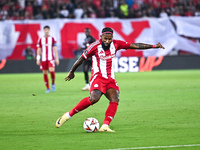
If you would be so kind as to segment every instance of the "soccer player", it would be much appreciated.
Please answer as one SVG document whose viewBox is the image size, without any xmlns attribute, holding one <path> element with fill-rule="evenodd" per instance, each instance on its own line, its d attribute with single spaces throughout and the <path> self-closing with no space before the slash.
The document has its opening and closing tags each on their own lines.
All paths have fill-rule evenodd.
<svg viewBox="0 0 200 150">
<path fill-rule="evenodd" d="M 86 84 L 85 87 L 82 88 L 83 91 L 89 90 L 90 88 L 89 81 L 89 77 L 88 73 L 90 66 L 91 68 L 92 63 L 91 58 L 87 58 L 89 59 L 83 61 L 83 70 Z M 85 47 L 84 46 L 84 51 L 91 43 L 95 42 L 95 41 L 94 37 L 90 35 L 90 30 L 91 29 L 87 28 L 85 30 L 86 39 L 85 37 L 84 43 L 83 43 Z"/>
<path fill-rule="evenodd" d="M 48 77 L 48 69 L 51 75 L 52 83 L 52 89 L 53 93 L 56 89 L 55 84 L 55 62 L 57 66 L 59 65 L 59 61 L 55 38 L 49 35 L 50 29 L 50 27 L 48 26 L 44 26 L 43 30 L 44 32 L 44 36 L 40 38 L 39 39 L 37 45 L 38 49 L 37 50 L 36 64 L 39 65 L 40 65 L 40 69 L 43 71 L 44 81 L 47 89 L 45 92 L 45 93 L 49 93 L 50 91 Z"/>
<path fill-rule="evenodd" d="M 100 40 L 96 41 L 89 46 L 79 59 L 75 62 L 65 80 L 69 81 L 75 77 L 74 73 L 78 66 L 80 66 L 85 59 L 92 57 L 92 70 L 90 82 L 90 96 L 83 99 L 72 109 L 68 112 L 64 113 L 56 122 L 56 127 L 60 127 L 68 120 L 74 115 L 79 112 L 98 102 L 102 95 L 104 94 L 110 102 L 108 107 L 105 113 L 105 118 L 103 124 L 99 130 L 101 132 L 116 132 L 108 127 L 116 113 L 118 107 L 119 97 L 119 88 L 114 76 L 114 61 L 117 50 L 124 49 L 143 49 L 160 48 L 164 49 L 164 47 L 159 43 L 152 45 L 140 43 L 131 43 L 113 39 L 113 30 L 108 27 L 105 28 L 103 28 Z"/>
</svg>

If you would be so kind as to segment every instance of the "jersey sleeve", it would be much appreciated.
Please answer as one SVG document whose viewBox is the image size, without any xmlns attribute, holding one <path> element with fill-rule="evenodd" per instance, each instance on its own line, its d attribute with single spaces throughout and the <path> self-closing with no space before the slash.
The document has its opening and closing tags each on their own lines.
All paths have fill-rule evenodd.
<svg viewBox="0 0 200 150">
<path fill-rule="evenodd" d="M 53 41 L 52 44 L 54 46 L 56 46 L 57 41 L 56 38 L 53 37 L 52 40 Z"/>
<path fill-rule="evenodd" d="M 39 38 L 36 46 L 38 48 L 42 48 L 41 39 L 42 38 Z"/>
<path fill-rule="evenodd" d="M 83 56 L 86 60 L 94 55 L 96 47 L 95 49 L 95 47 L 93 43 L 91 44 L 90 44 L 84 52 L 83 51 L 82 58 Z"/>
<path fill-rule="evenodd" d="M 120 40 L 116 40 L 117 46 L 118 44 L 117 50 L 124 49 L 128 49 L 130 47 L 131 43 L 129 42 L 122 41 Z"/>
</svg>

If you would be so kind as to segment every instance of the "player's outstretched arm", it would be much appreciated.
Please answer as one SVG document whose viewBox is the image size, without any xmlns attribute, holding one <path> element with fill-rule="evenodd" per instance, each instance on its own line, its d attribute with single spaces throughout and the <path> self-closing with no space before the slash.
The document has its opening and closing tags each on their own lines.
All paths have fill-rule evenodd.
<svg viewBox="0 0 200 150">
<path fill-rule="evenodd" d="M 81 56 L 81 57 L 78 58 L 78 59 L 73 65 L 66 78 L 65 77 L 65 81 L 69 81 L 75 77 L 74 73 L 78 67 L 82 64 L 85 58 Z"/>
<path fill-rule="evenodd" d="M 162 46 L 160 42 L 159 42 L 155 45 L 153 45 L 141 43 L 131 43 L 130 47 L 128 48 L 131 49 L 147 49 L 156 48 L 160 48 L 164 49 L 166 48 Z"/>
</svg>

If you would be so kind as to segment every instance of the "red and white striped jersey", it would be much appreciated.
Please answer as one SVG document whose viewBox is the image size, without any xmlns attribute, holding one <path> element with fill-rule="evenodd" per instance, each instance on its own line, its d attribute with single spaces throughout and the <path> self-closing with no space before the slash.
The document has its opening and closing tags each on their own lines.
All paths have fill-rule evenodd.
<svg viewBox="0 0 200 150">
<path fill-rule="evenodd" d="M 54 55 L 53 46 L 56 46 L 56 39 L 54 37 L 50 36 L 46 37 L 44 36 L 40 38 L 39 39 L 37 45 L 38 48 L 41 48 L 42 51 L 41 56 L 41 61 L 49 61 L 54 60 Z"/>
<path fill-rule="evenodd" d="M 114 61 L 116 54 L 117 50 L 122 49 L 127 49 L 129 48 L 131 43 L 119 40 L 113 40 L 110 45 L 110 49 L 106 50 L 103 49 L 101 40 L 98 40 L 88 46 L 86 50 L 82 55 L 85 59 L 89 59 L 87 58 L 92 57 L 92 65 L 91 80 L 95 75 L 99 75 L 104 78 L 108 79 L 109 78 L 115 78 L 114 75 Z"/>
</svg>

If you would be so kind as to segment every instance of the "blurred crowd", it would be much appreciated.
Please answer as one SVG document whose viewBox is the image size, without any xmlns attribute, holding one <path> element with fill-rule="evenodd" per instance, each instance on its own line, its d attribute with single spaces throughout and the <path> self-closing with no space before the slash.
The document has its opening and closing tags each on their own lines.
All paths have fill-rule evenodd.
<svg viewBox="0 0 200 150">
<path fill-rule="evenodd" d="M 0 0 L 0 20 L 12 20 L 39 19 L 62 18 L 132 18 L 153 17 L 181 16 L 200 16 L 200 0 Z"/>
</svg>

